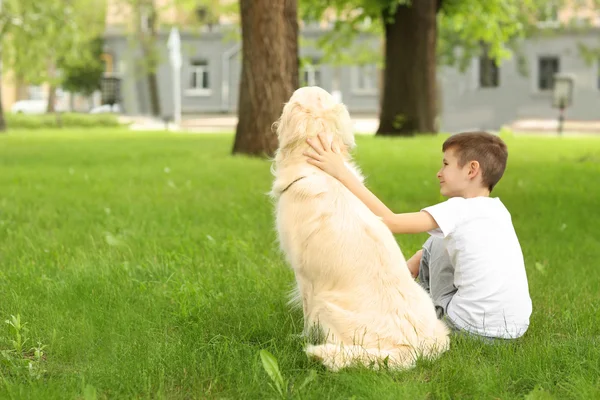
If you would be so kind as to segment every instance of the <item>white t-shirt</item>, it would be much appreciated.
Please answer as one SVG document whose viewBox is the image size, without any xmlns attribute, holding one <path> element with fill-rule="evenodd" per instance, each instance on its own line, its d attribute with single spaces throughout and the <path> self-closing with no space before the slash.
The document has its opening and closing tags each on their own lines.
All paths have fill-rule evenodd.
<svg viewBox="0 0 600 400">
<path fill-rule="evenodd" d="M 528 328 L 532 307 L 522 252 L 509 212 L 498 198 L 481 197 L 467 198 L 456 197 L 439 204 L 423 209 L 435 219 L 440 228 L 428 233 L 434 236 L 443 237 L 451 262 L 454 267 L 454 285 L 458 290 L 448 305 L 447 314 L 453 323 L 462 329 L 486 336 L 506 338 L 514 338 L 522 336 Z"/>
</svg>

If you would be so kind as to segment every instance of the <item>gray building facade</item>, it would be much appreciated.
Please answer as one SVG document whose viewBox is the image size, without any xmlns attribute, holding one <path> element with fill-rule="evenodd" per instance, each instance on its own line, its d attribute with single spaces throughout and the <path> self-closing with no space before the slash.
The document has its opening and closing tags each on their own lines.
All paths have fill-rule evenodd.
<svg viewBox="0 0 600 400">
<path fill-rule="evenodd" d="M 600 47 L 600 30 L 591 30 L 584 33 L 563 33 L 526 39 L 521 45 L 526 63 L 520 71 L 517 57 L 507 60 L 497 67 L 483 58 L 474 58 L 466 71 L 462 72 L 453 67 L 442 66 L 437 69 L 441 104 L 440 126 L 443 131 L 455 131 L 467 129 L 497 129 L 518 119 L 555 119 L 558 111 L 551 107 L 553 78 L 554 73 L 569 74 L 574 78 L 573 104 L 567 111 L 567 118 L 577 120 L 600 120 L 600 59 L 586 62 L 579 52 L 580 43 L 592 47 Z M 199 33 L 181 32 L 183 59 L 181 86 L 183 115 L 198 115 L 211 113 L 235 113 L 238 105 L 238 92 L 241 67 L 241 42 L 230 33 L 219 30 Z M 312 43 L 324 32 L 318 29 L 304 29 L 301 33 L 300 56 L 310 61 L 301 71 L 301 84 L 320 86 L 331 92 L 338 91 L 351 113 L 377 114 L 379 109 L 379 89 L 381 72 L 375 64 L 335 66 L 319 62 L 323 56 L 319 48 L 301 43 Z M 139 50 L 132 45 L 129 37 L 123 34 L 107 32 L 105 36 L 105 52 L 111 55 L 114 64 L 112 73 L 121 79 L 122 108 L 125 114 L 136 115 L 148 114 L 150 109 L 147 83 Z M 173 112 L 173 75 L 168 60 L 167 42 L 168 31 L 160 34 L 160 57 L 162 61 L 157 73 L 162 114 L 169 117 Z M 360 37 L 374 49 L 382 48 L 382 39 L 377 37 Z"/>
</svg>

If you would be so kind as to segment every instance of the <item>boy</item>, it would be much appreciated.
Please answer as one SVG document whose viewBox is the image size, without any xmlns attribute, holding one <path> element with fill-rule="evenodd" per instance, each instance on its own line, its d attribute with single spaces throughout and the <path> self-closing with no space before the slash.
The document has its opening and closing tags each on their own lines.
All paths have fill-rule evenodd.
<svg viewBox="0 0 600 400">
<path fill-rule="evenodd" d="M 440 184 L 440 193 L 449 200 L 414 213 L 395 214 L 361 183 L 345 166 L 339 149 L 326 146 L 327 141 L 323 133 L 317 139 L 309 139 L 308 143 L 315 151 L 305 152 L 309 162 L 336 178 L 382 219 L 394 234 L 428 232 L 431 236 L 417 253 L 406 262 L 413 277 L 418 276 L 421 284 L 432 298 L 439 318 L 443 318 L 453 330 L 464 331 L 484 337 L 509 339 L 522 336 L 528 328 L 532 307 L 522 252 L 509 213 L 499 199 L 490 197 L 490 193 L 503 175 L 508 155 L 505 143 L 498 137 L 485 132 L 468 132 L 451 136 L 443 144 L 443 165 L 437 174 Z"/>
</svg>

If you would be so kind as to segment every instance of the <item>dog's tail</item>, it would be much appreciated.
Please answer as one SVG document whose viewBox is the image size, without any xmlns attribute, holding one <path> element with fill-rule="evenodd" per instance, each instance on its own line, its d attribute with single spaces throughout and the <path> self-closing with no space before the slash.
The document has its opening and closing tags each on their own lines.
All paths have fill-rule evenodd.
<svg viewBox="0 0 600 400">
<path fill-rule="evenodd" d="M 369 349 L 356 345 L 347 346 L 328 343 L 320 345 L 310 345 L 305 348 L 305 351 L 309 357 L 318 359 L 328 368 L 333 371 L 337 371 L 344 368 L 352 366 L 361 365 L 378 369 L 382 366 L 386 366 L 392 369 L 408 369 L 414 367 L 417 357 L 417 353 L 412 346 L 407 345 L 388 350 L 378 349 Z"/>
</svg>

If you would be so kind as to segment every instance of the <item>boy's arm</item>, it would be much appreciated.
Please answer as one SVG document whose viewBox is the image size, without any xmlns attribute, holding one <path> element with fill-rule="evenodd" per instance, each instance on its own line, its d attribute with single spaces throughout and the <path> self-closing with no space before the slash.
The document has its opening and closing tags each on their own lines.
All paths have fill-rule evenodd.
<svg viewBox="0 0 600 400">
<path fill-rule="evenodd" d="M 419 211 L 421 212 L 394 214 L 386 221 L 384 218 L 384 222 L 393 233 L 403 233 L 403 234 L 428 232 L 436 229 L 439 227 L 434 218 L 430 214 L 425 211 Z"/>
<path fill-rule="evenodd" d="M 365 204 L 375 215 L 379 216 L 392 232 L 398 234 L 418 233 L 427 232 L 438 228 L 437 223 L 429 213 L 423 211 L 419 212 L 395 214 L 362 183 L 358 179 L 352 172 L 345 168 L 345 171 L 341 172 L 338 179 L 345 186 Z"/>
<path fill-rule="evenodd" d="M 393 233 L 417 233 L 426 232 L 437 228 L 438 225 L 430 214 L 426 212 L 422 212 L 399 214 L 395 214 L 364 185 L 345 165 L 342 157 L 337 150 L 333 150 L 326 145 L 326 139 L 319 134 L 319 140 L 308 140 L 309 145 L 317 152 L 304 153 L 309 157 L 308 162 L 320 168 L 337 179 L 365 204 L 374 214 L 382 218 L 383 221 Z"/>
</svg>

